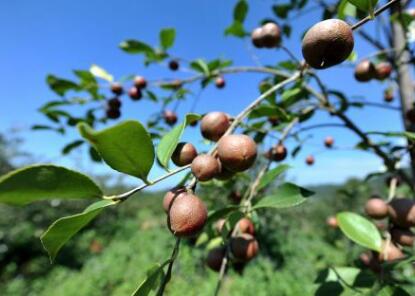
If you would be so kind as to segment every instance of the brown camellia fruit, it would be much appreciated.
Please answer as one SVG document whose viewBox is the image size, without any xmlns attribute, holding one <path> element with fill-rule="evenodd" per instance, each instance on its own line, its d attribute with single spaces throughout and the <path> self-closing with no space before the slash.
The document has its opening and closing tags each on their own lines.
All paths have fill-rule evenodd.
<svg viewBox="0 0 415 296">
<path fill-rule="evenodd" d="M 365 209 L 365 213 L 370 217 L 376 219 L 383 219 L 387 217 L 388 215 L 388 206 L 386 202 L 383 199 L 379 198 L 371 198 L 366 202 Z"/>
<path fill-rule="evenodd" d="M 354 42 L 353 33 L 349 25 L 344 21 L 337 19 L 329 19 L 320 22 L 311 27 L 306 33 L 302 42 L 302 51 L 304 59 L 312 67 L 318 69 L 323 69 L 342 63 L 351 53 L 354 47 Z"/>
<path fill-rule="evenodd" d="M 379 80 L 385 80 L 383 79 L 389 78 L 392 72 L 392 67 L 390 63 L 386 62 L 382 62 L 378 64 L 377 64 L 375 68 L 375 78 Z"/>
<path fill-rule="evenodd" d="M 170 229 L 175 236 L 180 237 L 190 237 L 196 235 L 204 226 L 206 222 L 207 218 L 207 209 L 201 199 L 195 195 L 190 193 L 186 193 L 175 199 L 170 208 L 168 215 L 168 224 Z"/>
<path fill-rule="evenodd" d="M 310 155 L 308 156 L 307 156 L 306 160 L 306 164 L 310 166 L 314 164 L 315 161 L 314 156 Z"/>
<path fill-rule="evenodd" d="M 405 257 L 404 253 L 394 244 L 391 242 L 388 243 L 384 241 L 382 243 L 381 253 L 380 251 L 378 258 L 380 262 L 388 261 L 387 262 L 398 260 L 401 259 Z"/>
<path fill-rule="evenodd" d="M 281 31 L 278 25 L 272 22 L 271 22 L 264 24 L 262 27 L 262 43 L 264 47 L 269 48 L 274 48 L 278 46 L 281 40 Z"/>
<path fill-rule="evenodd" d="M 329 216 L 328 218 L 327 216 L 326 223 L 327 225 L 332 228 L 336 228 L 338 227 L 338 223 L 336 217 L 334 216 Z"/>
<path fill-rule="evenodd" d="M 332 148 L 332 147 L 334 143 L 334 138 L 330 136 L 327 136 L 324 141 L 324 145 L 328 148 Z"/>
<path fill-rule="evenodd" d="M 121 116 L 121 112 L 120 112 L 119 108 L 110 108 L 106 109 L 106 114 L 107 118 L 113 119 L 117 119 Z"/>
<path fill-rule="evenodd" d="M 178 119 L 176 113 L 170 110 L 165 110 L 163 113 L 163 117 L 166 123 L 166 124 L 170 125 L 174 125 L 177 121 Z"/>
<path fill-rule="evenodd" d="M 393 91 L 390 89 L 386 89 L 384 92 L 384 101 L 388 103 L 392 102 L 394 99 Z"/>
<path fill-rule="evenodd" d="M 226 253 L 226 248 L 222 246 L 221 247 L 217 247 L 210 250 L 206 259 L 206 263 L 208 267 L 215 271 L 220 271 L 221 265 Z"/>
<path fill-rule="evenodd" d="M 139 89 L 143 89 L 146 88 L 147 84 L 147 83 L 146 79 L 142 76 L 136 76 L 134 79 L 133 83 L 135 87 Z"/>
<path fill-rule="evenodd" d="M 194 159 L 197 155 L 197 151 L 195 147 L 190 143 L 180 142 L 177 146 L 172 155 L 172 159 L 173 163 L 177 166 L 184 166 L 190 164 Z"/>
<path fill-rule="evenodd" d="M 220 165 L 220 171 L 215 177 L 215 179 L 222 180 L 220 181 L 225 181 L 231 179 L 236 173 L 229 170 L 222 165 Z"/>
<path fill-rule="evenodd" d="M 200 181 L 208 181 L 214 178 L 220 172 L 221 168 L 220 169 L 220 164 L 216 158 L 210 155 L 206 154 L 201 154 L 194 158 L 191 165 L 191 170 L 194 176 Z"/>
<path fill-rule="evenodd" d="M 214 141 L 218 141 L 223 135 L 227 130 L 229 128 L 230 124 L 229 116 L 225 112 L 220 112 L 214 111 L 216 112 L 210 112 L 203 116 L 200 127 L 203 137 L 209 140 Z"/>
<path fill-rule="evenodd" d="M 131 99 L 135 101 L 140 100 L 142 98 L 142 94 L 140 89 L 134 86 L 129 89 L 128 94 Z"/>
<path fill-rule="evenodd" d="M 170 70 L 175 71 L 179 69 L 179 62 L 176 60 L 172 60 L 169 62 L 169 66 Z"/>
<path fill-rule="evenodd" d="M 264 47 L 263 36 L 263 28 L 261 27 L 257 27 L 259 28 L 254 29 L 251 34 L 251 40 L 254 46 L 258 48 L 262 48 Z"/>
<path fill-rule="evenodd" d="M 121 84 L 116 82 L 111 84 L 111 91 L 115 94 L 117 95 L 121 95 L 123 92 L 123 88 Z"/>
<path fill-rule="evenodd" d="M 283 161 L 287 156 L 287 152 L 288 154 L 286 147 L 282 144 L 278 144 L 272 148 L 270 148 L 266 155 L 267 158 L 278 162 Z"/>
<path fill-rule="evenodd" d="M 215 81 L 215 84 L 217 88 L 221 89 L 225 87 L 225 79 L 222 77 L 217 77 Z"/>
<path fill-rule="evenodd" d="M 413 245 L 415 241 L 415 235 L 411 230 L 407 229 L 403 229 L 395 227 L 391 229 L 390 233 L 393 241 L 403 246 L 413 246 Z"/>
<path fill-rule="evenodd" d="M 252 259 L 252 258 L 256 256 L 259 250 L 259 246 L 257 240 L 251 235 L 247 233 L 245 233 L 238 236 L 232 238 L 230 242 L 230 248 L 232 253 L 235 258 L 236 259 L 242 261 L 248 261 Z"/>
<path fill-rule="evenodd" d="M 381 266 L 378 257 L 376 256 L 371 252 L 363 252 L 359 257 L 360 261 L 367 267 L 372 270 L 372 271 L 377 273 L 381 271 Z"/>
<path fill-rule="evenodd" d="M 176 187 L 167 192 L 164 197 L 163 202 L 163 207 L 166 213 L 170 212 L 169 211 L 169 209 L 173 201 L 177 198 L 178 198 L 184 194 L 187 194 L 187 191 L 185 187 Z"/>
<path fill-rule="evenodd" d="M 231 171 L 236 172 L 240 172 L 244 171 L 252 166 L 256 159 L 257 153 L 257 148 L 256 144 L 253 139 L 246 135 L 229 135 L 222 137 L 218 143 L 217 151 L 221 164 Z"/>
<path fill-rule="evenodd" d="M 415 226 L 415 201 L 407 198 L 395 198 L 389 203 L 388 210 L 389 216 L 394 225 L 404 228 L 407 228 Z"/>
<path fill-rule="evenodd" d="M 369 60 L 363 60 L 356 65 L 354 75 L 356 80 L 362 82 L 367 82 L 374 78 L 376 74 L 376 70 L 374 64 Z"/>
<path fill-rule="evenodd" d="M 246 233 L 252 235 L 254 235 L 255 231 L 254 225 L 250 219 L 248 218 L 243 218 L 238 221 L 237 225 L 239 228 L 240 233 Z"/>
<path fill-rule="evenodd" d="M 107 106 L 112 109 L 119 109 L 121 107 L 122 103 L 120 99 L 116 97 L 115 98 L 109 99 L 107 102 Z"/>
</svg>

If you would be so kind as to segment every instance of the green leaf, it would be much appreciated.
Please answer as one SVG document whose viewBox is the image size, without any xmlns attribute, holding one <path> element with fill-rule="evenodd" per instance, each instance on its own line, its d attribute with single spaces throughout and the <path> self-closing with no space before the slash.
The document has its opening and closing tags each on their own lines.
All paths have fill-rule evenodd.
<svg viewBox="0 0 415 296">
<path fill-rule="evenodd" d="M 337 215 L 337 220 L 340 228 L 345 235 L 350 239 L 356 243 L 362 246 L 378 252 L 381 250 L 382 239 L 380 234 L 376 226 L 372 222 L 365 218 L 355 213 L 349 212 L 342 212 Z"/>
<path fill-rule="evenodd" d="M 178 144 L 186 126 L 190 123 L 201 118 L 201 115 L 191 113 L 186 115 L 185 120 L 180 124 L 173 128 L 170 132 L 163 136 L 157 148 L 157 156 L 160 163 L 163 167 L 168 168 L 168 164 L 174 151 Z"/>
<path fill-rule="evenodd" d="M 78 128 L 81 135 L 90 142 L 90 143 L 98 152 L 104 161 L 112 168 L 118 171 L 140 178 L 146 182 L 149 171 L 152 167 L 154 160 L 154 147 L 150 135 L 139 121 L 128 120 L 111 127 L 98 131 L 94 131 L 91 127 L 84 123 L 78 124 Z"/>
<path fill-rule="evenodd" d="M 210 74 L 210 70 L 208 65 L 205 61 L 201 59 L 196 59 L 198 60 L 193 61 L 190 63 L 190 67 L 196 71 L 202 73 L 207 76 L 211 75 Z"/>
<path fill-rule="evenodd" d="M 274 5 L 273 4 L 272 9 L 274 13 L 274 14 L 280 18 L 285 19 L 287 18 L 288 14 L 292 8 L 292 5 L 290 4 L 282 4 L 280 5 Z"/>
<path fill-rule="evenodd" d="M 64 155 L 68 154 L 74 149 L 78 147 L 84 143 L 84 141 L 82 140 L 76 140 L 66 145 L 62 150 L 62 154 Z"/>
<path fill-rule="evenodd" d="M 166 260 L 163 264 L 156 264 L 147 271 L 147 276 L 139 286 L 131 295 L 134 296 L 146 296 L 159 285 L 159 283 L 164 276 L 164 269 L 163 271 L 164 266 L 168 264 L 170 260 Z"/>
<path fill-rule="evenodd" d="M 337 12 L 338 16 L 340 19 L 344 19 L 348 16 L 353 17 L 355 18 L 357 14 L 356 7 L 350 3 L 349 4 L 348 0 L 342 0 L 338 6 Z"/>
<path fill-rule="evenodd" d="M 63 167 L 50 165 L 35 165 L 22 168 L 11 172 L 1 177 L 0 178 L 0 202 L 15 205 L 24 205 L 36 201 L 49 199 L 79 199 L 100 198 L 102 195 L 102 191 L 93 181 L 83 174 L 73 171 Z"/>
<path fill-rule="evenodd" d="M 74 91 L 78 91 L 80 87 L 76 83 L 69 80 L 63 79 L 53 75 L 48 75 L 46 79 L 46 81 L 50 88 L 57 94 L 61 96 L 65 95 L 67 91 L 73 90 Z"/>
<path fill-rule="evenodd" d="M 247 34 L 242 23 L 238 21 L 234 21 L 230 26 L 225 29 L 225 34 L 226 36 L 230 35 L 241 38 L 245 37 Z"/>
<path fill-rule="evenodd" d="M 359 9 L 370 14 L 373 14 L 374 9 L 378 2 L 378 0 L 349 0 L 347 1 L 355 6 Z"/>
<path fill-rule="evenodd" d="M 114 79 L 112 75 L 108 73 L 105 69 L 102 68 L 97 65 L 93 64 L 90 68 L 90 70 L 89 70 L 91 74 L 97 77 L 105 80 L 109 82 L 112 82 Z"/>
<path fill-rule="evenodd" d="M 291 183 L 285 183 L 278 187 L 277 190 L 271 195 L 267 196 L 263 198 L 258 202 L 254 205 L 253 209 L 268 208 L 287 208 L 291 207 L 296 206 L 306 201 L 308 197 L 315 193 Z"/>
<path fill-rule="evenodd" d="M 415 141 L 415 133 L 409 132 L 383 132 L 372 131 L 365 133 L 368 135 L 380 135 L 388 137 L 404 137 L 410 140 Z"/>
<path fill-rule="evenodd" d="M 239 22 L 243 23 L 246 17 L 248 10 L 248 4 L 246 0 L 239 0 L 237 4 L 235 5 L 233 15 L 234 20 Z"/>
<path fill-rule="evenodd" d="M 172 47 L 175 41 L 176 34 L 176 30 L 173 28 L 165 28 L 160 31 L 160 37 L 159 35 L 160 40 L 160 44 L 163 49 L 166 50 L 171 47 Z"/>
<path fill-rule="evenodd" d="M 409 293 L 401 287 L 395 286 L 397 287 L 391 286 L 385 286 L 379 291 L 378 291 L 376 295 L 379 296 L 411 296 L 411 294 Z"/>
<path fill-rule="evenodd" d="M 282 164 L 268 171 L 263 175 L 257 188 L 258 191 L 264 188 L 273 181 L 280 175 L 290 168 L 290 166 L 285 164 Z"/>
<path fill-rule="evenodd" d="M 143 42 L 136 40 L 127 40 L 122 42 L 119 46 L 122 50 L 128 53 L 133 54 L 155 55 L 155 52 L 153 48 L 147 44 Z"/>
<path fill-rule="evenodd" d="M 206 224 L 208 225 L 218 220 L 219 219 L 229 215 L 230 214 L 238 210 L 239 208 L 240 207 L 236 205 L 232 205 L 224 208 L 219 209 L 214 211 L 209 212 L 208 217 Z"/>
<path fill-rule="evenodd" d="M 106 207 L 119 203 L 115 201 L 106 200 L 102 200 L 92 204 L 88 207 L 81 213 L 61 218 L 57 220 L 43 233 L 41 237 L 41 241 L 46 251 L 48 252 L 51 262 L 53 262 L 57 254 L 66 242 L 84 227 L 91 221 Z"/>
</svg>

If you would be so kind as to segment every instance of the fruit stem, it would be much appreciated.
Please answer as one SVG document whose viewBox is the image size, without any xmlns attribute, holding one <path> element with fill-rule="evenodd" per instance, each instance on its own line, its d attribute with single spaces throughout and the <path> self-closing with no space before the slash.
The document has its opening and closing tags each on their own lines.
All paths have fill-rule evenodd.
<svg viewBox="0 0 415 296">
<path fill-rule="evenodd" d="M 391 0 L 391 1 L 387 3 L 375 11 L 374 11 L 373 15 L 371 14 L 368 16 L 364 18 L 355 24 L 351 26 L 351 29 L 354 30 L 358 29 L 360 27 L 369 21 L 375 18 L 375 17 L 383 12 L 389 8 L 394 4 L 400 0 Z"/>
<path fill-rule="evenodd" d="M 181 240 L 180 238 L 176 238 L 176 241 L 175 246 L 172 252 L 170 259 L 169 258 L 169 263 L 167 271 L 163 279 L 159 289 L 157 293 L 157 296 L 162 296 L 167 285 L 171 278 L 171 276 L 173 265 L 176 259 L 179 252 L 180 244 Z"/>
</svg>

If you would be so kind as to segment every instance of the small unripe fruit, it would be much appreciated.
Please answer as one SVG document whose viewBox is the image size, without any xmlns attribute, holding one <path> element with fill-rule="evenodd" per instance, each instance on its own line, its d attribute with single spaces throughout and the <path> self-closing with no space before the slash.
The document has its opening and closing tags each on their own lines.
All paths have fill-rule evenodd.
<svg viewBox="0 0 415 296">
<path fill-rule="evenodd" d="M 310 166 L 314 164 L 315 160 L 313 156 L 312 155 L 308 155 L 310 156 L 307 156 L 306 160 L 306 164 Z"/>
<path fill-rule="evenodd" d="M 254 225 L 250 219 L 248 218 L 243 218 L 237 223 L 237 227 L 239 227 L 240 234 L 241 233 L 246 233 L 252 235 L 254 235 L 255 231 Z"/>
<path fill-rule="evenodd" d="M 338 223 L 336 217 L 334 216 L 330 216 L 326 219 L 326 223 L 329 227 L 333 228 L 337 228 L 338 227 Z"/>
<path fill-rule="evenodd" d="M 413 246 L 415 241 L 415 235 L 411 230 L 407 229 L 402 229 L 398 228 L 394 227 L 396 228 L 392 228 L 390 232 L 393 241 L 403 246 Z"/>
<path fill-rule="evenodd" d="M 387 217 L 388 215 L 388 207 L 387 203 L 383 200 L 379 198 L 372 198 L 367 201 L 367 202 L 365 206 L 365 211 L 368 216 L 374 219 L 382 219 Z"/>
<path fill-rule="evenodd" d="M 217 88 L 221 89 L 225 87 L 225 81 L 223 77 L 217 77 L 215 81 L 215 84 Z"/>
<path fill-rule="evenodd" d="M 119 95 L 121 95 L 123 92 L 123 88 L 121 84 L 119 83 L 115 83 L 111 84 L 111 90 L 114 94 Z"/>
<path fill-rule="evenodd" d="M 382 62 L 376 65 L 376 67 L 375 76 L 377 80 L 383 80 L 390 77 L 391 74 L 393 69 L 392 68 L 391 64 L 387 62 Z"/>
<path fill-rule="evenodd" d="M 282 144 L 278 144 L 272 148 L 270 148 L 266 155 L 267 158 L 278 162 L 282 161 L 286 158 L 288 153 L 286 147 Z"/>
<path fill-rule="evenodd" d="M 384 91 L 384 101 L 388 103 L 392 102 L 394 99 L 393 91 L 390 89 L 388 89 Z"/>
<path fill-rule="evenodd" d="M 120 99 L 116 97 L 111 99 L 110 98 L 107 102 L 107 105 L 109 109 L 119 109 L 121 107 L 122 103 Z"/>
<path fill-rule="evenodd" d="M 281 40 L 281 31 L 278 25 L 274 23 L 270 22 L 265 24 L 262 27 L 262 41 L 263 45 L 267 48 L 274 48 L 278 46 Z"/>
<path fill-rule="evenodd" d="M 248 261 L 255 257 L 257 254 L 259 250 L 259 246 L 257 241 L 252 235 L 245 233 L 231 239 L 230 244 L 231 251 L 235 259 L 242 261 Z"/>
<path fill-rule="evenodd" d="M 269 118 L 268 116 L 268 122 L 273 126 L 277 126 L 279 123 L 279 121 L 278 117 L 274 116 L 270 116 Z"/>
<path fill-rule="evenodd" d="M 163 201 L 163 207 L 166 213 L 170 212 L 169 211 L 169 209 L 173 201 L 177 198 L 178 198 L 184 194 L 187 194 L 186 188 L 184 187 L 178 187 L 172 189 L 165 194 Z"/>
<path fill-rule="evenodd" d="M 376 70 L 374 65 L 371 61 L 367 60 L 363 60 L 356 65 L 354 75 L 356 79 L 357 80 L 361 82 L 365 82 L 369 81 L 374 78 L 376 74 Z"/>
<path fill-rule="evenodd" d="M 190 143 L 186 143 L 182 142 L 177 145 L 177 146 L 172 155 L 172 159 L 173 163 L 177 166 L 184 166 L 190 164 L 194 159 L 197 155 L 197 151 L 195 147 Z"/>
<path fill-rule="evenodd" d="M 378 258 L 380 262 L 388 261 L 387 262 L 398 260 L 404 258 L 405 256 L 401 250 L 394 244 L 392 242 L 386 243 L 384 240 L 382 243 L 382 248 L 380 253 L 379 254 Z"/>
<path fill-rule="evenodd" d="M 221 269 L 222 262 L 226 254 L 226 248 L 224 247 L 218 247 L 209 251 L 208 255 L 206 259 L 206 263 L 209 268 L 215 271 L 220 271 L 220 267 Z"/>
<path fill-rule="evenodd" d="M 178 237 L 190 237 L 196 235 L 204 226 L 206 222 L 207 218 L 207 211 L 206 207 L 202 201 L 195 194 L 186 193 L 175 199 L 170 208 L 168 215 L 168 221 L 169 227 L 173 234 Z"/>
<path fill-rule="evenodd" d="M 134 86 L 129 89 L 128 94 L 131 99 L 135 101 L 140 100 L 142 98 L 142 94 L 140 89 Z"/>
<path fill-rule="evenodd" d="M 133 82 L 135 87 L 139 89 L 143 89 L 147 87 L 147 82 L 145 78 L 141 76 L 137 76 L 134 78 L 134 82 Z"/>
<path fill-rule="evenodd" d="M 263 36 L 263 28 L 261 27 L 257 27 L 259 28 L 254 29 L 251 34 L 251 40 L 254 46 L 258 48 L 262 48 L 264 47 Z"/>
<path fill-rule="evenodd" d="M 121 115 L 121 113 L 119 109 L 117 108 L 109 108 L 106 110 L 106 114 L 107 118 L 114 119 L 118 119 Z"/>
<path fill-rule="evenodd" d="M 172 126 L 173 125 L 177 122 L 178 119 L 176 113 L 170 110 L 165 110 L 163 113 L 163 117 L 166 123 L 167 124 Z"/>
<path fill-rule="evenodd" d="M 210 112 L 202 117 L 200 128 L 203 137 L 209 140 L 214 141 L 218 141 L 228 129 L 230 125 L 229 117 L 226 113 L 222 112 Z"/>
<path fill-rule="evenodd" d="M 334 143 L 334 138 L 330 136 L 329 136 L 325 138 L 324 145 L 328 148 L 332 148 L 332 147 Z"/>
<path fill-rule="evenodd" d="M 257 149 L 256 144 L 253 139 L 248 136 L 244 135 L 228 135 L 223 137 L 222 137 L 218 143 L 217 152 L 222 165 L 226 167 L 229 170 L 235 172 L 241 172 L 251 167 L 256 159 L 257 153 Z"/>
<path fill-rule="evenodd" d="M 377 273 L 381 271 L 381 266 L 378 257 L 376 256 L 371 252 L 363 252 L 359 257 L 360 260 L 363 264 L 374 272 Z"/>
<path fill-rule="evenodd" d="M 191 166 L 191 170 L 194 176 L 200 181 L 208 181 L 214 178 L 220 171 L 220 164 L 216 158 L 210 155 L 206 154 L 201 154 L 196 157 L 192 162 Z"/>
<path fill-rule="evenodd" d="M 230 200 L 234 203 L 239 204 L 242 199 L 242 194 L 238 191 L 233 191 L 228 195 L 230 196 L 228 196 Z"/>
<path fill-rule="evenodd" d="M 389 203 L 388 210 L 389 216 L 394 225 L 404 228 L 407 228 L 415 226 L 415 201 L 405 198 L 395 198 Z"/>
<path fill-rule="evenodd" d="M 316 24 L 307 31 L 302 42 L 302 49 L 303 57 L 310 66 L 317 69 L 323 69 L 342 63 L 352 52 L 354 45 L 353 33 L 349 25 L 344 21 L 337 19 L 327 19 Z"/>
<path fill-rule="evenodd" d="M 177 60 L 172 60 L 169 62 L 169 66 L 170 70 L 175 71 L 179 69 L 179 64 Z"/>
<path fill-rule="evenodd" d="M 219 180 L 224 181 L 231 179 L 236 173 L 229 170 L 225 167 L 222 165 L 220 165 L 220 172 L 214 177 Z"/>
</svg>

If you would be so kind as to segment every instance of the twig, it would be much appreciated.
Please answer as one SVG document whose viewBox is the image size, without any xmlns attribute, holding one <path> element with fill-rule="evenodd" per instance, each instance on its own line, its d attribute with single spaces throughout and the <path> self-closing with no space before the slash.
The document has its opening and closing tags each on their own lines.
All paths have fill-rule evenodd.
<svg viewBox="0 0 415 296">
<path fill-rule="evenodd" d="M 378 9 L 374 12 L 374 16 L 376 16 L 380 14 L 386 10 L 393 5 L 393 4 L 398 2 L 400 0 L 391 0 L 391 1 L 387 3 Z M 373 20 L 373 17 L 369 15 L 352 26 L 351 27 L 352 30 L 356 30 L 357 29 L 361 26 L 369 21 Z"/>
<path fill-rule="evenodd" d="M 157 296 L 162 296 L 167 285 L 171 278 L 172 268 L 179 251 L 181 239 L 180 238 L 176 238 L 176 243 L 170 258 L 168 268 L 165 276 L 164 277 L 159 289 L 157 293 Z"/>
</svg>

